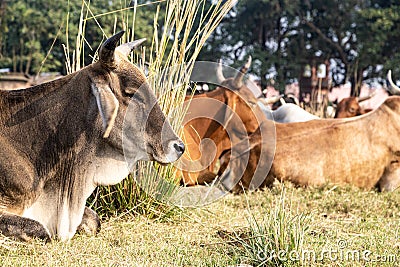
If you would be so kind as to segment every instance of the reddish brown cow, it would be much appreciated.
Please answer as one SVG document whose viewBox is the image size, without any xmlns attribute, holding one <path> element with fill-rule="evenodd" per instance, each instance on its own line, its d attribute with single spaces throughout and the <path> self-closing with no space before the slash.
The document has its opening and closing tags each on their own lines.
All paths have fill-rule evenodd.
<svg viewBox="0 0 400 267">
<path fill-rule="evenodd" d="M 335 116 L 335 118 L 345 118 L 352 117 L 364 114 L 367 112 L 372 111 L 369 109 L 365 109 L 361 107 L 359 103 L 366 100 L 370 99 L 373 95 L 361 98 L 357 97 L 350 97 L 342 99 L 337 105 Z"/>
<path fill-rule="evenodd" d="M 257 156 L 262 148 L 261 133 L 269 135 L 272 122 L 264 122 L 260 127 L 249 139 L 250 147 L 243 142 L 236 145 L 235 152 L 225 154 L 222 158 L 221 180 L 223 184 L 231 186 L 238 179 L 242 182 L 231 191 L 240 192 L 242 187 L 246 189 L 253 189 L 252 184 L 271 185 L 275 178 L 280 181 L 289 181 L 302 186 L 319 186 L 327 183 L 342 184 L 351 184 L 361 188 L 370 189 L 378 186 L 381 191 L 391 191 L 400 186 L 399 166 L 400 158 L 400 105 L 400 97 L 392 95 L 378 109 L 362 116 L 345 119 L 328 119 L 286 124 L 276 124 L 276 149 L 271 170 L 265 167 L 271 159 Z M 244 159 L 250 158 L 249 163 Z M 228 166 L 229 157 L 232 159 Z M 268 149 L 267 145 L 262 149 Z M 236 151 L 243 151 L 241 154 Z"/>
<path fill-rule="evenodd" d="M 213 173 L 215 165 L 217 161 L 224 151 L 231 149 L 232 145 L 237 143 L 255 131 L 259 126 L 259 121 L 267 120 L 258 105 L 255 97 L 242 81 L 243 77 L 250 65 L 250 59 L 234 78 L 225 79 L 221 82 L 221 86 L 213 91 L 193 96 L 188 109 L 183 129 L 182 138 L 185 143 L 186 150 L 177 167 L 182 170 L 184 184 L 188 185 L 203 184 L 211 181 L 216 177 Z M 223 70 L 219 70 L 219 79 Z"/>
</svg>

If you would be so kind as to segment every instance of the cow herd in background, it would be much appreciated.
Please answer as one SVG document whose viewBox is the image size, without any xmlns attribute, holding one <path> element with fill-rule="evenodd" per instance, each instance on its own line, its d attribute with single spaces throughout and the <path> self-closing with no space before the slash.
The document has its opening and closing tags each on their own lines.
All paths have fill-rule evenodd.
<svg viewBox="0 0 400 267">
<path fill-rule="evenodd" d="M 394 96 L 390 97 L 375 111 L 363 109 L 359 103 L 371 97 L 360 98 L 352 97 L 344 99 L 338 103 L 335 119 L 323 119 L 311 114 L 294 103 L 284 103 L 273 111 L 268 105 L 271 99 L 257 99 L 244 84 L 239 82 L 250 65 L 250 59 L 235 77 L 221 80 L 222 69 L 220 64 L 216 75 L 221 78 L 220 85 L 215 91 L 225 95 L 221 101 L 226 105 L 223 123 L 216 123 L 211 129 L 197 117 L 184 126 L 183 139 L 194 141 L 187 143 L 187 153 L 196 152 L 186 158 L 188 160 L 193 159 L 198 165 L 192 173 L 188 168 L 183 176 L 183 183 L 190 186 L 215 183 L 232 192 L 240 192 L 272 185 L 274 181 L 290 181 L 299 186 L 320 186 L 328 183 L 339 184 L 351 184 L 361 188 L 370 189 L 377 188 L 382 191 L 394 191 L 400 184 L 400 141 L 398 135 L 400 128 L 400 97 Z M 241 119 L 243 131 L 234 130 L 240 124 L 227 119 L 226 110 L 237 114 L 237 120 Z M 211 146 L 203 147 L 202 139 L 211 139 L 216 149 L 213 150 Z M 214 97 L 212 92 L 195 95 L 193 99 Z M 395 93 L 399 94 L 400 90 L 392 81 L 388 72 L 388 80 Z M 188 114 L 201 110 L 201 106 L 191 105 L 188 110 Z M 219 168 L 215 167 L 219 159 Z M 258 116 L 261 112 L 265 116 Z"/>
</svg>

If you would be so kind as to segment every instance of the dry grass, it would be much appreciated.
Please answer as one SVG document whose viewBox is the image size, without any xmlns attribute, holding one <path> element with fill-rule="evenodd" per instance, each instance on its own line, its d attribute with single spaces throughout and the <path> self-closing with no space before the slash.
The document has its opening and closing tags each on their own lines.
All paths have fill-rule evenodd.
<svg viewBox="0 0 400 267">
<path fill-rule="evenodd" d="M 260 223 L 281 201 L 281 189 L 277 187 L 273 189 L 239 196 L 230 195 L 206 207 L 178 211 L 166 221 L 159 222 L 140 216 L 115 217 L 103 222 L 100 234 L 95 237 L 77 236 L 68 243 L 53 242 L 48 244 L 37 242 L 22 244 L 6 239 L 0 239 L 0 261 L 3 266 L 224 266 L 241 263 L 254 264 L 240 243 L 232 239 L 232 235 L 244 239 L 252 231 L 248 221 L 251 216 Z M 348 244 L 341 252 L 370 251 L 370 260 L 376 256 L 397 257 L 397 262 L 367 262 L 363 260 L 347 260 L 325 255 L 325 260 L 312 262 L 306 261 L 302 264 L 306 266 L 395 266 L 400 264 L 400 221 L 400 192 L 382 194 L 374 191 L 365 191 L 350 187 L 344 188 L 330 186 L 320 189 L 312 189 L 294 188 L 287 185 L 285 201 L 292 204 L 286 206 L 286 213 L 291 216 L 302 214 L 309 219 L 308 228 L 304 234 L 303 250 L 312 251 L 319 255 L 324 251 L 338 251 L 338 243 L 343 241 Z M 286 261 L 283 266 L 302 266 L 300 261 Z"/>
</svg>

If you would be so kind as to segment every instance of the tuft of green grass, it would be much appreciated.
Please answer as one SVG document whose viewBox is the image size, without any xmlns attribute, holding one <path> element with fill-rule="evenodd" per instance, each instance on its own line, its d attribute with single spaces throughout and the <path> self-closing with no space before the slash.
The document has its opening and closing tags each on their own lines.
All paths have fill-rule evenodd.
<svg viewBox="0 0 400 267">
<path fill-rule="evenodd" d="M 227 235 L 232 243 L 241 248 L 245 261 L 255 266 L 280 266 L 286 263 L 289 259 L 288 255 L 300 255 L 303 248 L 305 234 L 309 228 L 310 217 L 302 213 L 295 213 L 291 202 L 287 204 L 286 189 L 282 185 L 281 193 L 279 197 L 271 204 L 270 209 L 266 211 L 261 220 L 257 219 L 257 216 L 249 208 L 247 219 L 248 226 L 245 230 L 235 231 L 231 234 Z"/>
<path fill-rule="evenodd" d="M 157 21 L 159 6 L 154 21 L 154 33 L 148 59 L 143 59 L 143 62 L 148 62 L 149 81 L 157 96 L 162 109 L 167 116 L 171 125 L 176 132 L 180 133 L 186 109 L 183 104 L 186 98 L 186 92 L 196 59 L 207 39 L 216 28 L 222 19 L 237 2 L 233 0 L 225 1 L 217 0 L 207 9 L 207 0 L 195 0 L 191 1 L 181 0 L 166 1 L 165 17 L 161 29 Z M 135 176 L 135 180 L 141 188 L 157 201 L 169 206 L 177 189 L 177 185 L 180 178 L 172 164 L 165 166 L 142 161 L 138 166 L 138 171 Z"/>
</svg>

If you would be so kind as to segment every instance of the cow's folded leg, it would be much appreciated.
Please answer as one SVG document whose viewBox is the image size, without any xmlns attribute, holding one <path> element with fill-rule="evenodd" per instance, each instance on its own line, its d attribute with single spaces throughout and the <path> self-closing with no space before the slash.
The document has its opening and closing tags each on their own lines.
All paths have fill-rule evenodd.
<svg viewBox="0 0 400 267">
<path fill-rule="evenodd" d="M 0 233 L 8 237 L 14 238 L 21 241 L 30 241 L 35 238 L 43 240 L 47 242 L 50 241 L 50 235 L 48 231 L 42 224 L 37 221 L 27 218 L 16 215 L 5 213 L 0 213 Z"/>
<path fill-rule="evenodd" d="M 390 192 L 395 190 L 400 187 L 400 165 L 399 160 L 397 157 L 396 159 L 392 161 L 390 165 L 385 169 L 384 173 L 378 182 L 377 186 L 378 186 L 379 190 L 383 192 Z"/>
<path fill-rule="evenodd" d="M 85 208 L 81 224 L 78 226 L 77 231 L 78 233 L 83 234 L 91 235 L 95 235 L 100 231 L 101 227 L 101 225 L 99 217 L 96 212 L 91 209 L 87 207 L 85 207 Z"/>
</svg>

